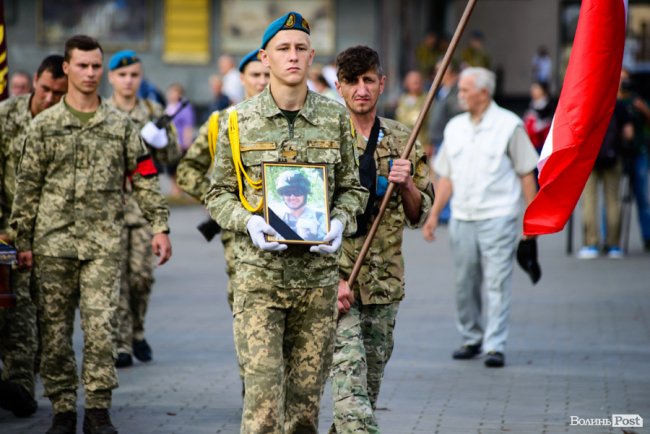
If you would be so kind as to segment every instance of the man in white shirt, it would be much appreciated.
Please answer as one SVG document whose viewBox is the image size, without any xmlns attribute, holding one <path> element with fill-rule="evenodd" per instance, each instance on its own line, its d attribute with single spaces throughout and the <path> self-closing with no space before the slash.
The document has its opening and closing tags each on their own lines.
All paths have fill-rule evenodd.
<svg viewBox="0 0 650 434">
<path fill-rule="evenodd" d="M 513 113 L 498 106 L 492 99 L 495 86 L 495 75 L 483 67 L 466 68 L 461 74 L 459 82 L 459 100 L 466 112 L 451 119 L 444 131 L 443 145 L 434 162 L 435 172 L 440 176 L 431 213 L 423 228 L 424 238 L 432 242 L 441 211 L 453 192 L 450 234 L 455 265 L 457 324 L 464 344 L 452 354 L 454 359 L 470 359 L 480 354 L 482 348 L 486 353 L 485 365 L 489 367 L 503 367 L 505 363 L 504 349 L 508 333 L 513 263 L 517 237 L 517 217 L 520 211 L 520 199 L 523 191 L 526 207 L 532 200 L 536 191 L 534 172 L 538 157 L 522 126 L 522 121 Z M 484 283 L 487 291 L 487 322 L 483 325 L 481 317 L 481 288 Z"/>
<path fill-rule="evenodd" d="M 234 105 L 244 100 L 244 89 L 240 77 L 240 72 L 236 67 L 234 60 L 231 55 L 221 55 L 218 60 L 218 67 L 223 79 L 223 86 L 222 91 L 230 100 Z"/>
</svg>

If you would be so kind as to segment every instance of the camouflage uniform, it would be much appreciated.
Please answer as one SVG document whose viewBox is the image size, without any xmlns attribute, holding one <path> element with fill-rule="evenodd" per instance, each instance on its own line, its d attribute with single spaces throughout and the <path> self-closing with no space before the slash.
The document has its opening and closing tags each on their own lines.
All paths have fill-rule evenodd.
<svg viewBox="0 0 650 434">
<path fill-rule="evenodd" d="M 201 127 L 197 137 L 179 163 L 177 170 L 177 185 L 184 191 L 203 203 L 210 185 L 208 175 L 212 164 L 212 160 L 209 149 L 208 135 L 209 125 L 209 121 L 206 121 Z M 234 232 L 222 229 L 221 234 L 221 239 L 223 246 L 226 265 L 226 271 L 228 276 L 227 291 L 227 298 L 229 306 L 232 312 L 233 304 L 233 286 L 232 282 L 236 268 L 235 263 L 235 257 L 232 242 L 234 238 Z M 227 111 L 219 112 L 220 117 L 228 117 Z"/>
<path fill-rule="evenodd" d="M 119 353 L 132 354 L 132 340 L 144 340 L 144 322 L 153 283 L 153 255 L 151 243 L 152 235 L 151 229 L 137 204 L 129 185 L 127 185 L 125 216 L 125 227 L 122 234 L 122 238 L 125 249 L 122 263 L 120 296 L 117 312 L 116 345 Z M 133 122 L 138 131 L 149 121 L 158 119 L 165 113 L 161 105 L 153 101 L 138 99 L 136 105 L 131 111 L 125 112 Z M 156 164 L 174 164 L 181 156 L 177 141 L 177 135 L 171 122 L 167 128 L 168 145 L 161 149 L 148 148 Z M 119 110 L 112 99 L 108 99 L 107 104 Z"/>
<path fill-rule="evenodd" d="M 16 297 L 16 306 L 12 309 L 0 309 L 0 316 L 4 325 L 0 326 L 0 353 L 3 363 L 2 380 L 20 384 L 34 397 L 34 369 L 37 344 L 36 307 L 30 283 L 31 271 L 21 272 L 14 268 L 12 273 L 14 290 Z M 15 190 L 17 161 L 19 161 L 26 130 L 32 119 L 30 108 L 31 94 L 8 99 L 0 105 L 0 178 L 2 182 L 2 189 L 0 199 L 0 208 L 2 215 L 0 219 L 0 233 L 12 235 L 9 226 L 9 221 Z"/>
<path fill-rule="evenodd" d="M 417 227 L 424 223 L 433 201 L 433 191 L 429 178 L 429 169 L 419 143 L 417 141 L 410 158 L 415 167 L 413 181 L 421 193 L 420 220 L 413 226 L 403 211 L 401 194 L 397 188 L 390 201 L 354 286 L 355 302 L 348 313 L 341 316 L 338 321 L 336 343 L 331 373 L 334 408 L 334 423 L 330 432 L 347 433 L 379 433 L 374 411 L 385 367 L 391 355 L 393 347 L 393 331 L 399 304 L 404 296 L 404 263 L 401 249 L 404 226 Z M 380 127 L 384 135 L 375 152 L 375 159 L 378 175 L 388 177 L 390 161 L 401 157 L 411 131 L 400 123 L 380 117 Z M 364 236 L 344 239 L 340 264 L 341 277 L 345 280 L 349 276 L 365 240 Z M 364 153 L 366 140 L 357 134 L 358 153 Z"/>
<path fill-rule="evenodd" d="M 103 100 L 90 121 L 83 123 L 65 106 L 64 97 L 61 102 L 36 117 L 29 126 L 19 168 L 11 226 L 16 232 L 16 246 L 19 251 L 32 251 L 34 255 L 34 271 L 42 346 L 41 375 L 46 394 L 52 402 L 54 413 L 76 411 L 76 391 L 78 383 L 72 337 L 75 308 L 79 305 L 84 336 L 84 352 L 82 376 L 86 394 L 85 408 L 109 408 L 111 401 L 111 389 L 117 387 L 114 340 L 115 308 L 119 292 L 119 274 L 122 250 L 121 235 L 124 225 L 124 183 L 127 175 L 132 176 L 133 194 L 155 233 L 167 231 L 168 208 L 163 197 L 149 156 L 136 128 L 127 116 L 111 108 Z"/>
<path fill-rule="evenodd" d="M 426 94 L 422 94 L 414 98 L 412 95 L 402 95 L 399 99 L 395 114 L 397 120 L 409 128 L 413 128 L 423 108 L 427 96 Z M 422 145 L 430 145 L 430 139 L 426 126 L 429 123 L 428 116 L 423 124 L 425 127 L 420 130 L 417 138 Z"/>
<path fill-rule="evenodd" d="M 252 214 L 243 207 L 237 193 L 238 189 L 228 134 L 228 122 L 225 116 L 220 122 L 217 153 L 206 202 L 211 216 L 224 228 L 235 231 L 234 241 L 238 267 L 234 280 L 234 329 L 236 349 L 245 371 L 245 394 L 241 433 L 316 433 L 321 392 L 331 364 L 336 316 L 336 291 L 338 279 L 338 254 L 318 255 L 301 246 L 291 246 L 283 252 L 266 252 L 252 245 L 246 226 Z M 262 93 L 236 106 L 238 114 L 242 161 L 248 174 L 254 179 L 260 179 L 262 161 L 326 163 L 331 216 L 342 222 L 348 235 L 356 230 L 355 215 L 361 211 L 367 194 L 358 181 L 358 161 L 350 131 L 350 120 L 342 105 L 310 91 L 292 127 L 274 102 L 268 87 Z M 245 184 L 244 193 L 250 204 L 258 204 L 262 193 Z"/>
</svg>

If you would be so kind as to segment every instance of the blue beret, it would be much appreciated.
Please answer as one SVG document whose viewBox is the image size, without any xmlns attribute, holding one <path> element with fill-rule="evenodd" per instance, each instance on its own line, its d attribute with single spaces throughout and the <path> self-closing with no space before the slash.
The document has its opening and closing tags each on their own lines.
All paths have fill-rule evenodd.
<svg viewBox="0 0 650 434">
<path fill-rule="evenodd" d="M 242 58 L 241 62 L 239 64 L 239 71 L 243 73 L 245 68 L 247 64 L 253 61 L 258 61 L 260 60 L 258 56 L 259 54 L 259 49 L 255 49 Z"/>
<path fill-rule="evenodd" d="M 123 67 L 128 66 L 140 62 L 136 52 L 132 50 L 123 50 L 116 53 L 110 58 L 108 66 L 110 71 Z"/>
<path fill-rule="evenodd" d="M 265 31 L 262 38 L 261 49 L 264 49 L 270 40 L 281 30 L 300 30 L 310 35 L 310 27 L 308 21 L 300 14 L 296 12 L 289 12 L 271 23 Z"/>
</svg>

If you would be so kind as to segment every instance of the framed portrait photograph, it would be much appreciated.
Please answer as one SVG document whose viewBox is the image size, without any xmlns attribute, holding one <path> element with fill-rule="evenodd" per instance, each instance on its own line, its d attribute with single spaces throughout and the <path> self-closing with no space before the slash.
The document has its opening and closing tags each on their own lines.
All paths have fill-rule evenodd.
<svg viewBox="0 0 650 434">
<path fill-rule="evenodd" d="M 264 213 L 265 221 L 277 231 L 278 237 L 267 236 L 268 241 L 277 241 L 290 244 L 324 244 L 323 239 L 330 229 L 329 205 L 326 164 L 274 163 L 262 163 L 263 181 Z"/>
</svg>

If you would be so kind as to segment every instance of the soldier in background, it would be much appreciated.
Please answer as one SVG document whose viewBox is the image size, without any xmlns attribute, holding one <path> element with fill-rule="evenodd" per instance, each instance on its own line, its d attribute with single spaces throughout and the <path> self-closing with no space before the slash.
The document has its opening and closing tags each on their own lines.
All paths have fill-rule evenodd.
<svg viewBox="0 0 650 434">
<path fill-rule="evenodd" d="M 224 228 L 235 232 L 235 246 L 238 268 L 236 272 L 233 309 L 235 342 L 238 356 L 244 368 L 246 389 L 241 428 L 242 433 L 271 433 L 300 434 L 317 433 L 320 397 L 331 363 L 335 327 L 339 251 L 343 233 L 351 234 L 356 230 L 355 217 L 365 203 L 366 192 L 359 184 L 354 143 L 351 135 L 349 117 L 342 105 L 307 90 L 307 71 L 314 58 L 308 22 L 299 14 L 291 11 L 270 24 L 263 35 L 260 53 L 262 63 L 270 68 L 270 84 L 262 93 L 238 105 L 220 122 L 214 169 L 211 175 L 211 186 L 205 198 L 211 216 Z M 327 165 L 331 229 L 323 240 L 332 244 L 320 244 L 309 248 L 266 241 L 265 235 L 278 235 L 261 215 L 261 165 L 263 161 L 322 163 Z"/>
<path fill-rule="evenodd" d="M 118 354 L 115 366 L 119 368 L 133 365 L 133 355 L 142 362 L 152 361 L 152 350 L 144 336 L 144 323 L 152 287 L 154 283 L 151 240 L 152 236 L 151 229 L 132 193 L 132 186 L 127 182 L 125 225 L 123 233 L 123 242 L 126 250 L 123 258 L 121 292 L 117 315 L 116 341 Z M 155 101 L 138 98 L 137 94 L 143 75 L 142 65 L 136 51 L 124 50 L 114 54 L 108 63 L 109 71 L 108 78 L 113 88 L 113 94 L 107 103 L 128 115 L 139 132 L 149 122 L 155 122 L 164 115 L 164 108 Z M 148 149 L 158 167 L 175 164 L 181 156 L 177 141 L 177 136 L 172 124 L 168 123 L 164 128 L 162 142 L 149 144 Z M 156 148 L 164 143 L 164 147 Z"/>
<path fill-rule="evenodd" d="M 0 309 L 0 353 L 3 365 L 2 378 L 0 385 L 0 407 L 10 410 L 18 417 L 25 417 L 35 413 L 37 406 L 34 396 L 35 390 L 34 386 L 35 380 L 34 370 L 36 354 L 38 346 L 37 337 L 35 296 L 31 291 L 31 272 L 13 272 L 13 288 L 16 295 L 16 306 L 12 309 Z M 62 69 L 63 55 L 50 55 L 42 61 L 33 79 L 34 93 L 15 97 L 0 103 L 0 178 L 2 185 L 0 192 L 0 206 L 3 218 L 0 219 L 0 240 L 11 244 L 13 237 L 8 226 L 15 191 L 16 169 L 22 152 L 26 129 L 35 116 L 58 102 L 67 90 L 67 79 Z"/>
<path fill-rule="evenodd" d="M 227 110 L 212 113 L 208 121 L 203 124 L 196 139 L 181 160 L 177 169 L 177 185 L 184 191 L 203 203 L 205 195 L 209 188 L 208 176 L 213 163 L 218 133 L 218 121 L 220 116 L 227 116 Z M 240 78 L 245 91 L 245 98 L 247 99 L 262 92 L 269 82 L 269 69 L 259 60 L 259 50 L 255 49 L 244 56 L 239 65 Z M 231 312 L 233 308 L 233 280 L 236 267 L 233 245 L 234 233 L 228 230 L 221 230 L 218 224 L 211 219 L 201 224 L 199 229 L 209 242 L 220 231 L 228 279 L 227 286 L 227 301 Z M 238 360 L 239 371 L 242 382 L 242 396 L 245 391 L 243 368 Z"/>
<path fill-rule="evenodd" d="M 117 387 L 114 338 L 115 314 L 119 293 L 122 246 L 121 237 L 124 224 L 124 178 L 130 177 L 137 202 L 152 227 L 154 253 L 160 257 L 159 264 L 165 263 L 172 256 L 167 223 L 169 211 L 160 190 L 153 162 L 134 125 L 127 116 L 110 107 L 97 94 L 102 74 L 103 50 L 97 41 L 85 35 L 76 35 L 66 41 L 63 68 L 68 78 L 68 93 L 60 102 L 33 120 L 28 129 L 18 172 L 13 210 L 10 222 L 15 237 L 19 266 L 34 268 L 39 327 L 42 343 L 40 372 L 46 395 L 53 404 L 53 422 L 46 434 L 76 433 L 77 369 L 72 343 L 75 309 L 79 307 L 84 340 L 82 378 L 85 391 L 85 412 L 83 428 L 85 434 L 117 434 L 109 415 L 113 389 Z"/>
<path fill-rule="evenodd" d="M 208 175 L 213 162 L 214 144 L 210 150 L 210 136 L 215 142 L 218 134 L 218 120 L 220 116 L 227 116 L 227 111 L 213 112 L 211 116 L 213 127 L 210 131 L 211 120 L 206 121 L 200 128 L 198 136 L 181 160 L 177 169 L 177 184 L 182 190 L 196 199 L 204 203 L 204 198 L 209 188 L 209 182 Z M 241 81 L 245 91 L 245 98 L 247 99 L 262 92 L 269 82 L 269 69 L 258 59 L 259 50 L 255 49 L 247 54 L 240 62 L 239 67 Z M 224 229 L 221 233 L 221 240 L 223 244 L 227 275 L 229 280 L 227 286 L 227 298 L 229 306 L 232 312 L 233 295 L 231 282 L 235 271 L 234 256 L 232 245 L 234 234 L 230 231 Z M 218 225 L 213 222 L 211 231 L 216 235 L 216 231 L 219 231 Z M 208 233 L 207 238 L 212 234 Z"/>
<path fill-rule="evenodd" d="M 344 99 L 356 131 L 357 146 L 361 159 L 360 169 L 368 171 L 364 159 L 372 159 L 370 174 L 360 173 L 362 184 L 367 179 L 376 182 L 363 185 L 372 192 L 363 218 L 358 218 L 358 234 L 344 239 L 340 262 L 338 298 L 339 317 L 338 321 L 335 350 L 331 374 L 334 418 L 330 433 L 380 433 L 374 413 L 384 370 L 393 350 L 393 331 L 400 302 L 404 297 L 404 260 L 401 252 L 404 227 L 417 227 L 423 224 L 433 202 L 433 192 L 426 158 L 420 145 L 417 141 L 408 159 L 400 159 L 411 132 L 406 126 L 393 120 L 377 117 L 376 110 L 378 100 L 383 91 L 385 80 L 377 52 L 367 46 L 354 46 L 340 53 L 337 58 L 338 92 Z M 365 241 L 365 236 L 383 198 L 388 182 L 394 182 L 398 187 L 393 193 L 353 288 L 346 281 Z"/>
</svg>

